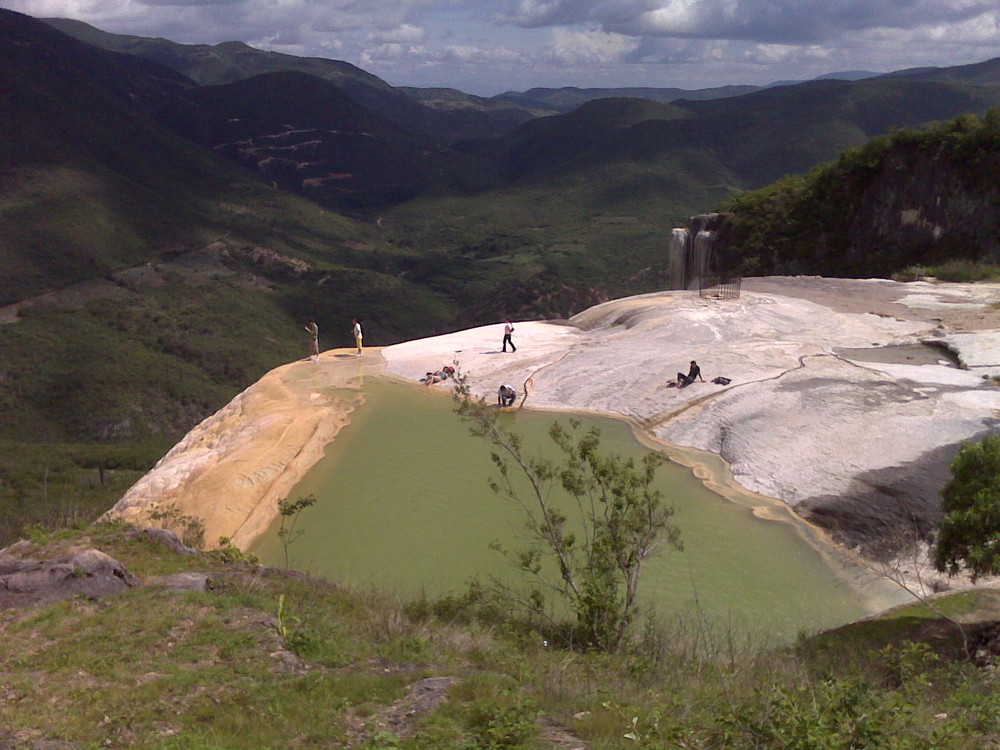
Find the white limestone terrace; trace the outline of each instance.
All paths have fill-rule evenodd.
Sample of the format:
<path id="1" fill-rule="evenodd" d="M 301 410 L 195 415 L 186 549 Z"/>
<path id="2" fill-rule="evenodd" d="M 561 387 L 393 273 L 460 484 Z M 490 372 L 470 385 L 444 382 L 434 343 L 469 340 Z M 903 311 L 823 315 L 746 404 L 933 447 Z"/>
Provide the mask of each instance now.
<path id="1" fill-rule="evenodd" d="M 531 408 L 596 412 L 627 417 L 658 439 L 721 455 L 731 466 L 734 478 L 746 489 L 784 501 L 852 546 L 870 547 L 913 526 L 925 531 L 936 521 L 940 490 L 948 476 L 948 467 L 962 441 L 980 436 L 1000 425 L 1000 390 L 991 376 L 1000 375 L 1000 313 L 991 306 L 1000 299 L 1000 285 L 901 283 L 879 280 L 837 280 L 809 277 L 748 280 L 739 299 L 703 299 L 695 292 L 662 292 L 612 301 L 584 311 L 567 322 L 515 322 L 516 353 L 501 353 L 502 325 L 488 326 L 386 347 L 383 352 L 389 374 L 414 381 L 457 360 L 474 392 L 495 402 L 498 385 L 507 382 L 528 394 L 523 404 Z M 682 389 L 668 386 L 694 359 L 707 380 Z M 953 354 L 921 345 L 921 341 L 947 347 Z M 729 386 L 711 383 L 717 375 L 731 379 Z"/>

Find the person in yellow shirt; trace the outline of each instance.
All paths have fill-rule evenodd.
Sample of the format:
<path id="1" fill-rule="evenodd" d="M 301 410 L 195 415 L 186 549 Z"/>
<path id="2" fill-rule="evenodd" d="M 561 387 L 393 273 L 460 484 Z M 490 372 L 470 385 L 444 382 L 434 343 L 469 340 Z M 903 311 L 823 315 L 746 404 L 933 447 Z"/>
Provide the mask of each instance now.
<path id="1" fill-rule="evenodd" d="M 362 352 L 363 334 L 361 324 L 358 318 L 353 318 L 353 334 L 355 339 L 357 350 L 356 356 L 361 356 Z"/>

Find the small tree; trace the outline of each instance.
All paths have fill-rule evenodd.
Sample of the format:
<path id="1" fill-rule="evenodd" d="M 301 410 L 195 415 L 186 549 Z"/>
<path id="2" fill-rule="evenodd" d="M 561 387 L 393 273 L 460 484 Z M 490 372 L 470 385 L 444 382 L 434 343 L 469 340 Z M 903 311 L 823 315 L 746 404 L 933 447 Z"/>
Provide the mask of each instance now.
<path id="1" fill-rule="evenodd" d="M 678 528 L 669 523 L 674 509 L 663 503 L 660 491 L 652 487 L 656 468 L 665 460 L 660 454 L 647 453 L 637 465 L 634 459 L 600 455 L 600 431 L 595 428 L 580 435 L 580 422 L 571 419 L 569 430 L 554 422 L 548 433 L 564 457 L 560 463 L 527 455 L 520 435 L 501 427 L 496 411 L 481 400 L 473 400 L 459 380 L 456 412 L 469 423 L 472 435 L 488 440 L 493 446 L 492 459 L 500 476 L 489 479 L 492 492 L 515 503 L 522 510 L 528 534 L 528 547 L 514 552 L 495 545 L 516 567 L 540 583 L 523 602 L 534 611 L 543 612 L 545 590 L 553 592 L 571 606 L 579 632 L 595 647 L 611 651 L 621 650 L 637 610 L 640 578 L 645 560 L 664 544 L 682 550 Z M 576 532 L 567 527 L 567 516 L 558 508 L 556 488 L 562 488 L 577 507 L 581 521 Z M 521 476 L 527 481 L 518 485 L 515 476 Z"/>
<path id="2" fill-rule="evenodd" d="M 305 532 L 296 528 L 301 512 L 316 503 L 316 497 L 310 494 L 295 501 L 279 500 L 278 506 L 281 519 L 278 534 L 283 546 L 285 568 L 289 568 L 289 546 Z"/>
<path id="3" fill-rule="evenodd" d="M 944 517 L 941 523 L 935 549 L 935 565 L 938 570 L 953 576 L 963 569 L 970 571 L 974 582 L 979 576 L 1000 574 L 1000 436 L 992 435 L 978 443 L 968 442 L 961 448 L 951 467 L 952 478 L 942 491 Z"/>

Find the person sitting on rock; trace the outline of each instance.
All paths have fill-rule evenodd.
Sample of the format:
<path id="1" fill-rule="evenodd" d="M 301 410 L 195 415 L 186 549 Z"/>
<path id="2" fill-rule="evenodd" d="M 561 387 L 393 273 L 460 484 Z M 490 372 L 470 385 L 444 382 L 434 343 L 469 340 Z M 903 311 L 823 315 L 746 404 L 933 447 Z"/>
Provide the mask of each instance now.
<path id="1" fill-rule="evenodd" d="M 498 404 L 502 407 L 512 406 L 516 398 L 516 390 L 511 386 L 507 384 L 504 384 L 499 387 L 498 394 Z"/>
<path id="2" fill-rule="evenodd" d="M 682 388 L 693 383 L 696 378 L 704 382 L 704 380 L 701 375 L 700 367 L 697 365 L 696 361 L 692 360 L 690 366 L 687 376 L 680 372 L 677 373 L 677 386 Z"/>

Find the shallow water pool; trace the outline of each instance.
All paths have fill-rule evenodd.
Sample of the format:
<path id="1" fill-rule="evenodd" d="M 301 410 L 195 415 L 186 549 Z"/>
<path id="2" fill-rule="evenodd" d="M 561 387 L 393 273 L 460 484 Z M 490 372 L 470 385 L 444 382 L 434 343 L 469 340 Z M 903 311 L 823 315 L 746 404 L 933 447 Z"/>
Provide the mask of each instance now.
<path id="1" fill-rule="evenodd" d="M 375 381 L 366 385 L 367 403 L 357 410 L 325 455 L 289 496 L 293 500 L 312 493 L 318 503 L 302 513 L 298 527 L 303 533 L 287 547 L 291 566 L 326 578 L 410 594 L 440 595 L 461 592 L 472 576 L 512 576 L 509 566 L 489 545 L 497 538 L 510 548 L 523 536 L 518 510 L 489 491 L 486 479 L 495 472 L 487 442 L 470 436 L 466 425 L 453 413 L 450 397 L 418 387 Z M 664 615 L 698 615 L 786 639 L 797 633 L 844 623 L 867 614 L 859 594 L 790 523 L 759 520 L 749 510 L 707 490 L 688 468 L 666 463 L 658 471 L 657 484 L 676 511 L 672 521 L 681 529 L 683 552 L 665 551 L 648 561 L 642 582 L 643 601 Z M 509 427 L 523 434 L 528 445 L 556 456 L 546 431 L 553 420 L 568 421 L 567 415 L 520 411 L 502 415 Z M 629 424 L 611 418 L 575 417 L 602 430 L 602 451 L 638 456 L 647 450 L 634 439 Z M 284 550 L 274 526 L 252 549 L 267 564 L 284 565 Z"/>

